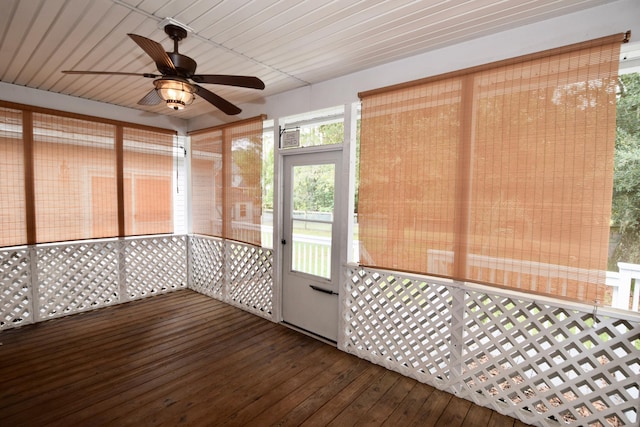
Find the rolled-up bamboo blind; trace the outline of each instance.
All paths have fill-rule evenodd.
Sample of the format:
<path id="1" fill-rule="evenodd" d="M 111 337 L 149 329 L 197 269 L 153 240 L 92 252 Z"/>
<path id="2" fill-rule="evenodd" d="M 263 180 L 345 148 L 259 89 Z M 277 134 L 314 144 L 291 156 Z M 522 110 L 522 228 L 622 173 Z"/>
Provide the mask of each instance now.
<path id="1" fill-rule="evenodd" d="M 451 277 L 570 298 L 591 303 L 603 300 L 611 204 L 615 131 L 615 97 L 621 36 L 614 36 L 391 88 L 362 94 L 362 109 L 360 187 L 358 204 L 362 264 Z"/>

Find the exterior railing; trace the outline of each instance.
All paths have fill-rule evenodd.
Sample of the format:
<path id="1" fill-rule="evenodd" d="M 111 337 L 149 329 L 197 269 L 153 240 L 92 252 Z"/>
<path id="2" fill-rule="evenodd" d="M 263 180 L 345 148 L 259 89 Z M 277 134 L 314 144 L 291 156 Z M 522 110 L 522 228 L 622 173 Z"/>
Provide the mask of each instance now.
<path id="1" fill-rule="evenodd" d="M 620 262 L 618 264 L 619 272 L 607 272 L 606 285 L 613 287 L 612 304 L 613 308 L 630 309 L 633 311 L 639 311 L 640 295 L 640 265 Z"/>
<path id="2" fill-rule="evenodd" d="M 546 276 L 545 272 L 552 271 L 561 273 L 566 280 L 592 281 L 599 276 L 606 277 L 606 285 L 610 287 L 612 297 L 610 307 L 635 311 L 639 311 L 640 297 L 640 264 L 619 263 L 619 272 L 597 272 L 603 274 L 596 274 L 591 270 L 541 263 L 536 263 L 513 260 L 506 262 L 485 256 L 471 255 L 469 261 L 472 267 L 491 269 L 489 275 L 505 272 L 514 273 L 514 282 L 520 281 L 520 276 L 530 276 L 532 271 L 538 272 L 542 276 Z M 330 268 L 327 262 L 330 258 L 329 253 L 331 247 L 329 238 L 323 237 L 299 235 L 294 235 L 293 248 L 297 255 L 296 265 L 301 266 L 305 272 L 311 272 L 323 276 Z M 449 274 L 453 261 L 453 251 L 429 250 L 428 255 L 428 269 L 432 274 L 445 276 Z M 272 242 L 273 234 L 271 227 L 262 227 L 262 242 Z M 354 240 L 354 254 L 359 252 L 359 242 Z M 545 284 L 540 282 L 540 287 L 544 288 Z"/>
<path id="3" fill-rule="evenodd" d="M 522 276 L 545 278 L 551 276 L 548 272 L 553 272 L 557 276 L 562 277 L 564 281 L 572 280 L 602 284 L 603 276 L 607 286 L 611 287 L 612 298 L 610 306 L 614 308 L 637 311 L 640 298 L 640 283 L 634 287 L 634 280 L 640 279 L 640 265 L 624 263 L 619 263 L 619 272 L 595 272 L 591 270 L 544 263 L 514 260 L 506 260 L 472 254 L 468 258 L 469 266 L 489 271 L 489 276 L 504 272 L 513 273 L 512 281 L 516 283 L 520 280 L 524 280 Z M 428 255 L 428 272 L 437 275 L 448 275 L 452 268 L 453 262 L 453 251 L 429 250 Z M 544 289 L 547 283 L 540 283 L 539 287 Z"/>

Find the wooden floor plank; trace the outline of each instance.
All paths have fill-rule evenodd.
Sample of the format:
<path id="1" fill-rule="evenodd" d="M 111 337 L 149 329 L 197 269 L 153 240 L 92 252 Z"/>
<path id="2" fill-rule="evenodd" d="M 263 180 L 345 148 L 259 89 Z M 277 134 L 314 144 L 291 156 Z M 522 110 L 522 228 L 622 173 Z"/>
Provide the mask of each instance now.
<path id="1" fill-rule="evenodd" d="M 266 369 L 259 367 L 259 371 L 240 381 L 234 380 L 229 382 L 229 393 L 225 393 L 219 397 L 218 407 L 213 416 L 209 412 L 209 401 L 201 395 L 193 396 L 195 412 L 189 416 L 189 420 L 197 424 L 205 424 L 209 421 L 216 425 L 222 425 L 229 419 L 229 425 L 243 425 L 233 422 L 232 415 L 253 402 L 265 396 L 269 396 L 273 390 L 280 390 L 283 383 L 308 379 L 304 371 L 312 370 L 314 366 L 320 365 L 325 355 L 322 342 L 320 346 L 313 345 L 312 352 L 300 354 L 291 354 L 287 357 L 278 360 Z M 299 363 L 302 357 L 305 363 Z"/>
<path id="2" fill-rule="evenodd" d="M 304 371 L 304 375 L 297 376 L 284 383 L 277 389 L 246 406 L 230 417 L 229 421 L 244 425 L 283 425 L 286 417 L 305 400 L 322 388 L 335 381 L 339 381 L 341 375 L 350 371 L 353 361 L 344 357 L 336 350 L 327 352 L 327 357 L 318 365 Z"/>
<path id="3" fill-rule="evenodd" d="M 464 427 L 485 427 L 489 424 L 492 414 L 492 410 L 488 408 L 475 405 L 471 405 L 464 419 L 463 423 Z"/>
<path id="4" fill-rule="evenodd" d="M 438 423 L 440 417 L 447 407 L 453 396 L 445 392 L 436 389 L 430 394 L 428 399 L 424 401 L 416 415 L 410 422 L 409 425 L 422 426 L 426 427 L 443 425 Z"/>
<path id="5" fill-rule="evenodd" d="M 494 411 L 492 411 L 491 416 L 487 424 L 487 427 L 513 427 L 515 422 L 514 419 L 507 416 Z"/>
<path id="6" fill-rule="evenodd" d="M 128 324 L 125 328 L 118 329 L 117 333 L 98 335 L 88 334 L 84 336 L 81 342 L 70 342 L 62 347 L 57 346 L 43 347 L 35 351 L 38 357 L 27 357 L 19 363 L 23 366 L 35 366 L 36 370 L 30 372 L 34 375 L 47 375 L 49 370 L 58 370 L 55 359 L 50 358 L 53 352 L 59 358 L 65 358 L 67 364 L 75 363 L 79 366 L 88 360 L 93 360 L 96 354 L 127 344 L 130 336 L 136 336 L 136 346 L 142 348 L 158 340 L 172 343 L 175 336 L 184 336 L 188 333 L 197 333 L 193 323 L 199 318 L 196 311 L 192 316 L 176 319 L 169 328 L 163 324 L 152 327 L 150 323 L 146 325 L 137 327 Z M 228 318 L 237 317 L 238 313 L 226 312 L 219 316 L 214 316 L 215 313 L 208 312 L 208 320 L 222 323 Z M 25 354 L 31 355 L 30 350 L 20 347 L 13 349 L 7 345 L 7 349 Z M 21 371 L 15 370 L 6 378 L 13 376 L 22 376 Z M 77 348 L 84 348 L 84 352 L 78 352 Z M 69 371 L 63 374 L 68 375 Z"/>
<path id="7" fill-rule="evenodd" d="M 180 291 L 0 332 L 0 425 L 23 426 L 46 425 L 130 425 L 171 426 L 180 425 L 279 426 L 408 425 L 460 425 L 498 427 L 525 426 L 519 422 L 358 358 L 300 333 L 189 290 Z"/>
<path id="8" fill-rule="evenodd" d="M 176 315 L 168 325 L 155 316 L 151 316 L 147 319 L 139 318 L 131 320 L 127 319 L 121 319 L 116 316 L 110 316 L 114 311 L 118 313 L 116 306 L 99 311 L 104 311 L 109 321 L 104 323 L 95 318 L 86 318 L 84 314 L 78 315 L 77 320 L 80 325 L 73 335 L 61 337 L 52 333 L 46 337 L 46 342 L 53 343 L 45 347 L 41 345 L 42 337 L 34 344 L 37 348 L 31 348 L 31 344 L 17 344 L 5 339 L 3 347 L 12 353 L 16 352 L 25 355 L 14 362 L 24 365 L 26 361 L 31 365 L 36 366 L 40 369 L 46 368 L 52 352 L 61 356 L 81 358 L 83 354 L 76 353 L 75 348 L 86 346 L 87 342 L 92 342 L 92 350 L 97 345 L 117 347 L 117 341 L 127 339 L 127 335 L 136 335 L 143 339 L 150 340 L 149 334 L 156 334 L 156 338 L 164 334 L 174 334 L 182 332 L 177 322 L 182 322 L 183 328 L 189 328 L 200 313 L 208 308 L 202 303 L 200 308 L 189 307 L 189 313 L 185 313 L 181 316 Z M 56 319 L 43 323 L 54 331 L 68 324 L 64 319 Z M 204 312 L 211 316 L 216 316 L 216 313 L 226 313 L 226 315 L 233 315 L 232 311 L 215 311 L 210 309 Z M 126 323 L 126 328 L 113 328 L 112 325 L 122 323 Z M 11 353 L 6 360 L 9 366 Z"/>
<path id="9" fill-rule="evenodd" d="M 365 418 L 366 414 L 385 393 L 399 380 L 399 376 L 395 373 L 390 371 L 385 371 L 380 375 L 364 390 L 360 394 L 356 399 L 335 418 L 327 425 L 338 427 L 346 425 L 350 423 L 356 423 Z"/>
<path id="10" fill-rule="evenodd" d="M 24 393 L 31 393 L 31 388 L 35 385 L 40 385 L 40 398 L 49 401 L 55 401 L 57 396 L 69 396 L 70 390 L 77 390 L 81 393 L 87 393 L 93 391 L 90 386 L 100 386 L 132 376 L 141 374 L 138 369 L 151 372 L 156 371 L 154 364 L 160 357 L 163 362 L 181 357 L 181 351 L 188 355 L 193 350 L 193 346 L 208 340 L 206 335 L 200 334 L 194 341 L 192 333 L 198 329 L 191 329 L 189 333 L 185 333 L 172 341 L 155 341 L 155 345 L 151 348 L 147 348 L 148 342 L 154 343 L 154 341 L 143 340 L 138 336 L 134 335 L 130 336 L 130 342 L 118 342 L 118 346 L 110 351 L 100 350 L 99 354 L 93 354 L 93 343 L 88 341 L 83 345 L 76 348 L 76 352 L 85 354 L 87 358 L 82 364 L 75 360 L 70 363 L 66 357 L 56 355 L 52 363 L 57 369 L 48 375 L 39 375 L 27 376 L 11 391 L 20 390 Z M 29 404 L 35 405 L 34 400 L 23 400 L 21 409 L 26 410 Z M 0 406 L 10 403 L 10 399 L 0 399 Z M 237 339 L 229 330 L 229 338 Z M 256 318 L 256 325 L 263 322 Z M 124 330 L 128 331 L 125 325 Z"/>
<path id="11" fill-rule="evenodd" d="M 202 370 L 202 364 L 217 366 L 219 360 L 218 356 L 224 355 L 223 350 L 215 354 L 209 354 L 211 349 L 203 348 L 196 350 L 189 345 L 185 349 L 165 357 L 162 352 L 153 355 L 155 361 L 150 364 L 154 367 L 162 366 L 162 369 L 150 369 L 140 368 L 135 364 L 129 362 L 130 372 L 125 375 L 118 376 L 112 381 L 108 379 L 101 381 L 90 388 L 91 394 L 91 402 L 83 402 L 79 399 L 82 393 L 88 389 L 82 387 L 65 393 L 65 399 L 71 400 L 65 407 L 75 420 L 93 419 L 107 421 L 123 417 L 130 412 L 136 412 L 142 405 L 138 397 L 148 391 L 150 399 L 152 393 L 162 386 L 172 387 L 181 385 L 193 380 L 198 381 L 203 374 Z M 113 391 L 123 388 L 127 390 L 126 400 L 122 394 Z M 239 352 L 235 348 L 227 355 L 231 357 L 238 356 Z M 245 340 L 243 344 L 247 346 L 251 346 L 252 340 Z M 198 340 L 191 343 L 197 347 L 201 345 Z M 110 411 L 112 407 L 119 407 L 117 412 Z M 258 327 L 253 332 L 259 332 L 262 328 Z M 74 395 L 78 395 L 78 399 L 74 399 Z M 264 336 L 270 338 L 269 333 Z M 224 341 L 221 341 L 221 350 Z"/>
<path id="12" fill-rule="evenodd" d="M 285 426 L 299 426 L 315 413 L 320 408 L 333 398 L 356 379 L 362 375 L 369 365 L 369 363 L 360 359 L 355 358 L 349 359 L 342 359 L 347 363 L 348 367 L 339 372 L 334 374 L 333 370 L 326 371 L 307 387 L 303 387 L 295 392 L 295 400 L 302 400 L 285 415 L 275 422 L 274 425 Z M 263 414 L 257 414 L 255 418 L 248 424 L 258 427 L 262 425 Z M 289 398 L 288 403 L 294 402 L 294 399 Z"/>
<path id="13" fill-rule="evenodd" d="M 170 335 L 168 340 L 164 332 L 157 335 L 150 333 L 144 339 L 131 335 L 136 339 L 130 342 L 115 341 L 115 351 L 106 351 L 99 345 L 93 346 L 91 342 L 87 342 L 82 346 L 77 346 L 76 351 L 84 356 L 81 360 L 66 358 L 64 354 L 59 355 L 51 361 L 52 372 L 43 376 L 41 371 L 34 371 L 34 375 L 25 373 L 33 381 L 22 381 L 22 387 L 15 387 L 12 392 L 29 393 L 33 383 L 40 378 L 47 378 L 46 384 L 42 384 L 40 392 L 47 395 L 50 400 L 54 400 L 56 394 L 69 394 L 64 384 L 71 384 L 75 389 L 88 391 L 85 384 L 102 384 L 117 379 L 122 375 L 128 376 L 134 373 L 139 366 L 143 369 L 148 368 L 154 360 L 162 357 L 164 361 L 178 357 L 182 353 L 189 353 L 195 345 L 208 340 L 206 335 L 199 334 L 199 327 L 192 327 L 187 330 Z M 237 340 L 235 330 L 247 326 L 247 324 L 240 324 L 235 327 L 226 326 L 225 336 L 232 340 Z M 0 402 L 0 406 L 11 403 L 11 399 L 3 398 Z M 60 360 L 64 360 L 69 369 L 60 369 Z M 264 323 L 257 319 L 250 319 L 250 325 Z M 151 343 L 156 343 L 151 350 L 146 346 Z M 158 336 L 163 337 L 166 341 L 157 341 Z M 223 327 L 226 323 L 222 323 L 214 327 Z M 21 398 L 23 394 L 18 394 L 13 397 Z"/>
<path id="14" fill-rule="evenodd" d="M 383 426 L 388 427 L 411 425 L 411 421 L 415 418 L 424 403 L 435 389 L 433 387 L 423 384 L 415 385 L 411 391 L 399 404 L 389 416 L 382 424 Z"/>
<path id="15" fill-rule="evenodd" d="M 447 406 L 439 418 L 436 425 L 449 426 L 451 427 L 462 426 L 468 412 L 472 404 L 471 402 L 454 396 L 452 396 Z"/>
<path id="16" fill-rule="evenodd" d="M 371 409 L 367 411 L 366 416 L 358 421 L 357 425 L 361 425 L 365 426 L 370 425 L 381 425 L 399 405 L 415 386 L 419 386 L 416 381 L 407 377 L 400 376 L 397 382 L 383 395 L 376 401 Z"/>
<path id="17" fill-rule="evenodd" d="M 33 348 L 27 349 L 28 345 L 38 348 L 43 337 L 56 340 L 64 347 L 78 337 L 82 339 L 89 336 L 107 333 L 111 330 L 110 325 L 115 322 L 127 321 L 130 326 L 136 323 L 146 323 L 151 320 L 158 324 L 162 319 L 174 319 L 177 314 L 175 310 L 163 311 L 167 309 L 164 303 L 165 294 L 144 300 L 144 304 L 139 304 L 141 300 L 135 301 L 91 311 L 76 314 L 72 317 L 77 320 L 82 318 L 82 322 L 65 322 L 62 318 L 52 319 L 31 325 L 23 326 L 29 328 L 29 334 L 21 333 L 22 327 L 1 332 L 4 345 L 16 344 L 23 345 L 25 350 L 33 351 Z M 197 301 L 189 300 L 186 293 L 177 292 L 170 294 L 174 303 L 182 307 L 186 305 L 212 309 L 205 301 Z M 136 306 L 136 310 L 132 312 L 115 308 L 128 307 L 129 303 Z M 55 324 L 55 329 L 50 326 L 51 322 Z"/>
<path id="18" fill-rule="evenodd" d="M 366 367 L 362 374 L 360 375 L 330 400 L 328 401 L 302 423 L 302 426 L 326 426 L 333 420 L 359 396 L 377 377 L 384 374 L 384 368 L 375 365 L 371 365 Z"/>
<path id="19" fill-rule="evenodd" d="M 193 424 L 199 418 L 203 419 L 202 424 L 206 425 L 222 418 L 222 411 L 231 411 L 226 402 L 231 397 L 237 396 L 239 386 L 244 384 L 251 385 L 262 378 L 262 374 L 256 374 L 256 369 L 264 369 L 265 376 L 275 373 L 267 368 L 272 360 L 297 355 L 304 357 L 313 350 L 313 346 L 302 346 L 294 340 L 283 340 L 280 345 L 273 346 L 273 352 L 266 352 L 260 345 L 256 345 L 259 354 L 247 360 L 240 360 L 239 366 L 234 366 L 234 358 L 229 358 L 229 363 L 222 373 L 217 369 L 213 372 L 205 371 L 200 373 L 205 378 L 211 378 L 209 382 L 199 381 L 188 384 L 182 388 L 169 384 L 171 388 L 156 391 L 149 396 L 144 396 L 143 405 L 144 411 L 140 412 L 138 407 L 132 407 L 130 412 L 118 418 L 123 424 L 135 424 L 139 418 L 143 420 L 142 413 L 158 414 L 160 420 L 170 425 L 186 420 Z M 167 406 L 167 398 L 171 405 Z M 155 420 L 156 414 L 150 419 Z"/>

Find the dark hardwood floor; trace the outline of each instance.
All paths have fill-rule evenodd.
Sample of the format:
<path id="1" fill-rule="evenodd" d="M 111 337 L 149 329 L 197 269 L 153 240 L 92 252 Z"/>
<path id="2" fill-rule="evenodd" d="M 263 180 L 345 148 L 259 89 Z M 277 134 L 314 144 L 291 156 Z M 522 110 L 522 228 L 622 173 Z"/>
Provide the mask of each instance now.
<path id="1" fill-rule="evenodd" d="M 329 345 L 192 291 L 185 290 L 121 305 L 0 332 L 0 426 L 177 425 L 210 426 L 228 425 L 337 426 L 360 425 L 410 426 L 525 426 L 522 423 L 342 352 Z"/>

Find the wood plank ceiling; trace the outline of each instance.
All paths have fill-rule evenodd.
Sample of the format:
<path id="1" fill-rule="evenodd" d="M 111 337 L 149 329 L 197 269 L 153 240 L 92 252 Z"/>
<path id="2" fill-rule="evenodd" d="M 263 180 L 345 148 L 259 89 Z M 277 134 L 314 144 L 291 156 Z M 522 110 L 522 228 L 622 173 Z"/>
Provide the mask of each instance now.
<path id="1" fill-rule="evenodd" d="M 204 114 L 216 113 L 216 109 L 201 99 L 182 112 L 175 112 L 162 105 L 147 107 L 136 104 L 153 87 L 152 80 L 133 76 L 83 76 L 62 74 L 60 70 L 82 70 L 156 73 L 154 62 L 126 34 L 133 33 L 158 41 L 168 51 L 173 51 L 172 42 L 163 31 L 163 20 L 171 18 L 191 30 L 188 37 L 180 43 L 179 51 L 198 61 L 197 73 L 255 75 L 267 84 L 264 91 L 207 84 L 208 89 L 236 104 L 260 103 L 265 97 L 489 34 L 607 3 L 614 0 L 387 0 L 196 0 L 3 0 L 0 18 L 0 81 L 187 119 Z"/>

